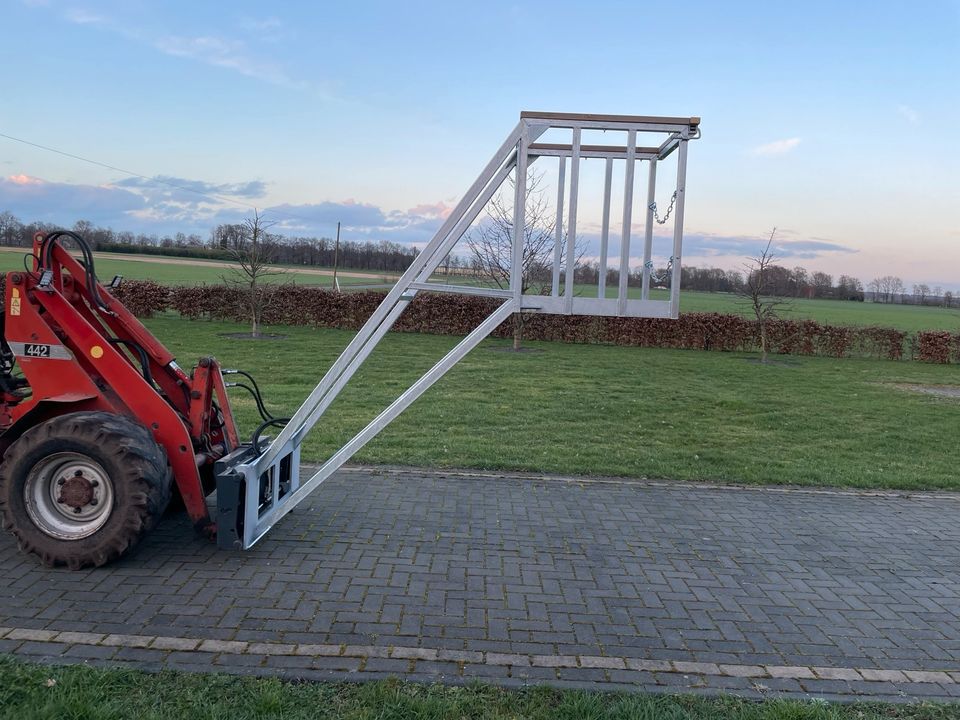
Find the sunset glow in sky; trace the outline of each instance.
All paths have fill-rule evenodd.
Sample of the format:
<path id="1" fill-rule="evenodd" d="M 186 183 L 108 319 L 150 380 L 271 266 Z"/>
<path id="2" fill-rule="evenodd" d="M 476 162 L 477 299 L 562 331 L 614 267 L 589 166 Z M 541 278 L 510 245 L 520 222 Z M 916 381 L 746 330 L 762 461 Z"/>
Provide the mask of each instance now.
<path id="1" fill-rule="evenodd" d="M 70 224 L 79 219 L 145 233 L 206 232 L 218 222 L 243 218 L 251 205 L 273 212 L 288 233 L 331 236 L 339 220 L 350 239 L 381 239 L 423 245 L 526 109 L 702 117 L 703 138 L 690 146 L 684 263 L 735 267 L 762 248 L 762 238 L 777 225 L 782 263 L 868 279 L 884 274 L 960 290 L 960 141 L 953 123 L 960 109 L 960 0 L 855 3 L 689 2 L 674 5 L 642 2 L 308 3 L 1 0 L 0 53 L 5 102 L 0 107 L 0 133 L 134 172 L 146 179 L 0 137 L 0 206 L 23 219 Z"/>

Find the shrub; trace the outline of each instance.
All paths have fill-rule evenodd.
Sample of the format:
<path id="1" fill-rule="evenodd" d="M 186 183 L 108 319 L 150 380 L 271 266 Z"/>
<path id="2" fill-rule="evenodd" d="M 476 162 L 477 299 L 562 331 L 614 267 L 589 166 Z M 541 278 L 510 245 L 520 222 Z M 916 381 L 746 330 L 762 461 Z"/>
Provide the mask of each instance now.
<path id="1" fill-rule="evenodd" d="M 951 358 L 951 345 L 954 340 L 948 331 L 928 331 L 917 333 L 916 343 L 918 359 L 924 362 L 939 363 L 949 363 Z"/>
<path id="2" fill-rule="evenodd" d="M 739 315 L 716 313 L 682 313 L 678 320 L 532 314 L 525 323 L 524 337 L 533 340 L 725 351 L 753 351 L 759 348 L 759 334 L 756 321 Z M 812 320 L 777 320 L 768 323 L 771 353 L 817 355 L 836 357 L 860 356 L 902 360 L 907 339 L 916 347 L 912 355 L 929 362 L 960 362 L 960 337 L 944 333 L 918 333 L 914 339 L 898 329 L 879 327 L 848 327 L 822 324 Z M 307 286 L 283 285 L 271 289 L 273 295 L 264 313 L 263 323 L 350 329 L 358 329 L 374 311 L 385 295 L 383 291 L 340 292 Z M 229 285 L 163 286 L 151 281 L 128 281 L 114 292 L 136 315 L 147 316 L 170 309 L 189 319 L 208 318 L 247 323 L 250 310 L 243 289 Z M 418 294 L 407 310 L 402 314 L 393 329 L 403 332 L 464 335 L 474 329 L 498 304 L 497 300 L 476 296 L 424 293 Z M 513 331 L 509 320 L 494 331 L 496 337 L 510 337 Z"/>
<path id="3" fill-rule="evenodd" d="M 167 310 L 170 305 L 171 288 L 153 281 L 129 281 L 112 290 L 112 294 L 124 304 L 130 312 L 139 317 L 149 317 Z"/>

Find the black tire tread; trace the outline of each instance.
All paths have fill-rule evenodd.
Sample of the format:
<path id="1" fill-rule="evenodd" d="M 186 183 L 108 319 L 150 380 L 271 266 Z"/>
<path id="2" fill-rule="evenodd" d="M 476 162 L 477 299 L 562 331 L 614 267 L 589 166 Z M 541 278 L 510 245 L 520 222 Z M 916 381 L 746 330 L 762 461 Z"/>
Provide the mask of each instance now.
<path id="1" fill-rule="evenodd" d="M 170 499 L 172 476 L 165 452 L 146 427 L 125 416 L 107 412 L 91 411 L 70 413 L 51 419 L 28 430 L 9 447 L 0 466 L 0 514 L 4 528 L 12 532 L 17 539 L 21 549 L 39 556 L 48 566 L 65 565 L 73 569 L 107 564 L 131 550 L 160 519 Z M 64 440 L 91 446 L 102 456 L 113 459 L 120 471 L 110 477 L 118 497 L 118 483 L 126 483 L 130 491 L 124 504 L 115 507 L 114 512 L 120 516 L 116 523 L 112 517 L 103 528 L 92 536 L 97 542 L 63 541 L 45 536 L 19 508 L 11 505 L 11 493 L 22 492 L 22 485 L 17 482 L 18 473 L 26 473 L 28 469 L 20 467 L 28 456 L 43 444 Z"/>

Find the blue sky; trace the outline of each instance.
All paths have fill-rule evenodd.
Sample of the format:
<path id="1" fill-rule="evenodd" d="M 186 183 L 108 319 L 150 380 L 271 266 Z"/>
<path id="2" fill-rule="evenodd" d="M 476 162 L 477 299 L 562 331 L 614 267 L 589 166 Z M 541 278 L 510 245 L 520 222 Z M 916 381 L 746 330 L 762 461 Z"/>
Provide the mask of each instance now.
<path id="1" fill-rule="evenodd" d="M 640 2 L 458 3 L 396 2 L 304 3 L 3 0 L 0 34 L 0 73 L 5 93 L 0 109 L 0 132 L 257 207 L 271 208 L 290 230 L 329 236 L 340 219 L 351 237 L 423 243 L 525 110 L 702 116 L 703 138 L 690 147 L 685 262 L 736 267 L 761 247 L 760 238 L 777 225 L 783 263 L 868 279 L 880 274 L 898 274 L 906 281 L 960 288 L 960 143 L 952 123 L 960 108 L 960 0 L 855 3 L 689 2 L 674 6 Z M 70 223 L 81 217 L 121 230 L 203 232 L 219 220 L 241 218 L 247 209 L 0 138 L 0 206 L 24 218 Z"/>

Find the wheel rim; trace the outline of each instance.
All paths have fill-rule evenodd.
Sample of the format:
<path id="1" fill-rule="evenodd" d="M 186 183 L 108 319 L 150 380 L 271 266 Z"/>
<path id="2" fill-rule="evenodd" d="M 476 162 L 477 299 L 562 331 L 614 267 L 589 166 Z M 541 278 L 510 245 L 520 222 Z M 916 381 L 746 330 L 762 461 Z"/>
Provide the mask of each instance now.
<path id="1" fill-rule="evenodd" d="M 65 452 L 52 454 L 35 464 L 28 475 L 24 487 L 24 496 L 27 512 L 34 524 L 47 535 L 64 540 L 77 540 L 88 537 L 96 532 L 107 522 L 113 508 L 113 487 L 108 475 L 99 463 L 80 453 Z"/>

